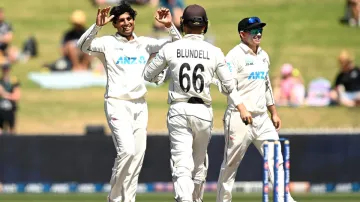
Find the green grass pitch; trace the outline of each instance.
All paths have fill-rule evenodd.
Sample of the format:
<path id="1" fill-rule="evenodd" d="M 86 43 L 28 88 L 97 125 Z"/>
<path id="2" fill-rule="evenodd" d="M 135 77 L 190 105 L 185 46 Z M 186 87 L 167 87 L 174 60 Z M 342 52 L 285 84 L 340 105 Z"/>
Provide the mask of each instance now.
<path id="1" fill-rule="evenodd" d="M 0 201 L 3 202 L 106 202 L 106 194 L 5 194 L 1 195 L 0 193 Z M 336 194 L 330 193 L 332 194 L 296 194 L 292 197 L 299 202 L 353 202 L 360 202 L 360 193 L 340 193 Z M 137 194 L 137 202 L 174 202 L 173 195 L 169 193 L 160 194 L 158 193 L 153 193 L 149 194 Z M 240 194 L 236 193 L 238 194 L 234 194 L 233 201 L 253 202 L 257 202 L 261 201 L 261 194 Z M 216 193 L 205 193 L 204 202 L 208 202 L 215 201 Z"/>

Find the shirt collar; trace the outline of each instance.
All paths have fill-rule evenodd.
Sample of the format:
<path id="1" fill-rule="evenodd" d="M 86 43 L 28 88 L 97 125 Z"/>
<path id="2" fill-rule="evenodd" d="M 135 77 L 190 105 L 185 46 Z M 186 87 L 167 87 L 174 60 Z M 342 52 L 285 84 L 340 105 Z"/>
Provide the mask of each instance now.
<path id="1" fill-rule="evenodd" d="M 252 50 L 252 49 L 249 48 L 245 43 L 241 42 L 239 45 L 239 46 L 245 53 L 249 53 L 253 55 L 256 55 Z M 257 55 L 262 51 L 262 49 L 259 45 L 257 52 Z"/>
<path id="2" fill-rule="evenodd" d="M 115 38 L 116 38 L 121 41 L 127 43 L 125 42 L 130 42 L 127 40 L 128 39 L 122 36 L 118 33 L 115 33 Z M 134 39 L 130 41 L 137 41 L 137 37 L 138 38 L 134 32 L 132 34 L 134 38 Z"/>
<path id="3" fill-rule="evenodd" d="M 204 35 L 202 34 L 187 34 L 182 38 L 187 38 L 195 40 L 204 40 Z"/>

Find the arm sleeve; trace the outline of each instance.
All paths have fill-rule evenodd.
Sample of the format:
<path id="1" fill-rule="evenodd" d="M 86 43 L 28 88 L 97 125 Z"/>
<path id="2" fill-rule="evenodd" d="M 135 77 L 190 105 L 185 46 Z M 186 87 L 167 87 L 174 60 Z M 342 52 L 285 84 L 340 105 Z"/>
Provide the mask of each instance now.
<path id="1" fill-rule="evenodd" d="M 270 106 L 275 104 L 273 93 L 273 90 L 272 89 L 270 79 L 268 74 L 266 77 L 266 94 L 265 92 L 266 104 L 268 106 Z"/>
<path id="2" fill-rule="evenodd" d="M 220 51 L 219 51 L 217 59 L 217 62 L 216 75 L 219 79 L 219 84 L 221 85 L 222 93 L 228 95 L 230 99 L 236 105 L 241 104 L 242 102 L 240 95 L 236 92 L 236 82 L 230 70 L 230 68 L 225 60 L 224 54 Z"/>
<path id="3" fill-rule="evenodd" d="M 158 75 L 162 73 L 162 71 L 166 68 L 167 64 L 167 63 L 164 52 L 164 47 L 162 50 L 161 48 L 158 54 L 152 59 L 150 63 L 148 63 L 145 67 L 144 78 L 146 81 L 153 82 L 158 82 L 159 80 L 159 79 Z"/>
<path id="4" fill-rule="evenodd" d="M 84 53 L 88 53 L 90 55 L 93 53 L 97 53 L 101 52 L 101 53 L 105 51 L 105 47 L 101 39 L 100 38 L 96 38 L 95 39 L 96 35 L 101 28 L 102 27 L 95 25 L 97 24 L 93 24 L 81 37 L 78 41 L 77 44 L 78 48 L 80 48 Z"/>
<path id="5" fill-rule="evenodd" d="M 212 83 L 216 85 L 217 86 L 219 91 L 225 95 L 227 96 L 230 95 L 226 92 L 229 92 L 225 89 L 223 89 L 223 87 L 221 83 L 217 74 L 216 73 L 212 79 Z M 233 65 L 231 57 L 229 57 L 229 54 L 228 54 L 225 59 L 226 64 L 229 70 L 233 77 L 234 79 L 236 75 L 234 75 L 234 65 Z"/>
<path id="6" fill-rule="evenodd" d="M 170 77 L 170 68 L 165 68 L 159 75 L 154 78 L 154 81 L 156 85 L 160 85 L 166 82 Z"/>
<path id="7" fill-rule="evenodd" d="M 61 43 L 61 45 L 63 45 L 67 42 L 69 37 L 68 36 L 68 32 L 66 32 L 63 36 Z"/>
<path id="8" fill-rule="evenodd" d="M 336 78 L 335 83 L 333 87 L 335 88 L 337 86 L 342 84 L 341 78 L 341 74 L 338 74 Z"/>
<path id="9" fill-rule="evenodd" d="M 153 39 L 149 40 L 149 46 L 150 54 L 158 52 L 165 44 L 178 40 L 182 38 L 180 33 L 178 31 L 173 22 L 170 28 L 167 28 L 170 36 L 171 36 L 171 40 L 165 39 Z"/>

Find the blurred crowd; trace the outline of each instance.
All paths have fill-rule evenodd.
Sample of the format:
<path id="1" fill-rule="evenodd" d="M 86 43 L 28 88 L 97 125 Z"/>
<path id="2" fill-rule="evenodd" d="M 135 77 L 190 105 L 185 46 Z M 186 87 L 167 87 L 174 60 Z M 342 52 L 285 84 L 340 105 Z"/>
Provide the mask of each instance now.
<path id="1" fill-rule="evenodd" d="M 346 24 L 352 27 L 360 27 L 360 0 L 346 0 L 345 5 L 345 10 L 344 15 L 340 20 L 341 23 Z"/>
<path id="2" fill-rule="evenodd" d="M 0 78 L 0 134 L 6 133 L 11 134 L 15 134 L 16 118 L 16 113 L 18 106 L 18 102 L 21 96 L 20 83 L 16 76 L 11 75 L 11 70 L 14 63 L 21 62 L 26 63 L 30 59 L 37 56 L 37 43 L 35 38 L 31 36 L 25 41 L 21 50 L 12 44 L 14 36 L 13 32 L 13 28 L 11 24 L 7 21 L 6 21 L 4 8 L 0 8 L 0 73 L 1 71 Z"/>
<path id="3" fill-rule="evenodd" d="M 304 106 L 329 106 L 342 105 L 348 107 L 353 107 L 360 106 L 360 71 L 359 67 L 355 65 L 355 58 L 348 50 L 342 50 L 338 57 L 339 70 L 333 82 L 331 82 L 324 78 L 316 78 L 311 81 L 310 82 L 307 89 L 305 88 L 304 81 L 300 72 L 297 68 L 295 68 L 290 64 L 284 64 L 281 68 L 281 75 L 277 77 L 273 80 L 273 88 L 275 100 L 278 106 L 289 106 L 293 107 Z"/>

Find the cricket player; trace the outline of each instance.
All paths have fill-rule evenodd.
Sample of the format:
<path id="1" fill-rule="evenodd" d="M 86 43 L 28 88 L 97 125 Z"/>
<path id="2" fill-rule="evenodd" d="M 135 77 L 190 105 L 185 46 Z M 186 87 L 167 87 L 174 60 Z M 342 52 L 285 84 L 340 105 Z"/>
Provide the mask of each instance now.
<path id="1" fill-rule="evenodd" d="M 260 47 L 260 42 L 262 38 L 263 29 L 266 24 L 262 22 L 258 17 L 249 17 L 241 20 L 238 24 L 238 32 L 241 39 L 241 43 L 237 45 L 227 54 L 226 59 L 230 69 L 237 81 L 236 93 L 239 94 L 246 108 L 251 114 L 253 120 L 252 124 L 247 124 L 239 121 L 239 113 L 231 99 L 228 99 L 228 106 L 224 116 L 225 145 L 224 158 L 221 168 L 218 181 L 217 202 L 228 202 L 232 201 L 232 196 L 231 192 L 235 179 L 237 169 L 249 145 L 253 143 L 263 156 L 263 145 L 266 140 L 278 140 L 279 138 L 277 131 L 281 128 L 281 121 L 276 110 L 271 86 L 268 73 L 270 63 L 268 54 Z M 279 201 L 284 202 L 284 178 L 283 159 L 280 152 L 279 181 Z M 274 182 L 274 175 L 273 171 L 274 159 L 274 154 L 270 152 L 269 163 L 269 176 L 272 183 Z M 269 152 L 273 150 L 273 145 L 269 146 Z M 268 110 L 271 115 L 270 119 L 267 112 Z M 294 201 L 290 195 L 289 201 Z"/>
<path id="2" fill-rule="evenodd" d="M 157 82 L 158 75 L 168 66 L 170 78 L 168 98 L 169 108 L 167 119 L 167 125 L 170 136 L 171 152 L 171 164 L 175 195 L 175 199 L 179 202 L 190 202 L 194 201 L 198 202 L 202 201 L 203 187 L 206 177 L 206 153 L 213 123 L 213 114 L 211 105 L 210 86 L 213 77 L 217 74 L 221 86 L 230 99 L 241 112 L 242 118 L 251 122 L 251 116 L 244 106 L 241 102 L 240 97 L 236 94 L 231 94 L 235 86 L 234 80 L 226 64 L 224 55 L 220 49 L 203 40 L 208 27 L 208 20 L 206 12 L 204 8 L 198 5 L 191 5 L 186 7 L 181 18 L 181 23 L 180 30 L 186 34 L 182 39 L 167 45 L 163 47 L 151 62 L 146 66 L 144 76 L 145 80 L 152 82 Z"/>
<path id="3" fill-rule="evenodd" d="M 84 52 L 98 57 L 102 62 L 106 70 L 107 76 L 107 81 L 104 106 L 106 116 L 112 135 L 117 154 L 114 165 L 110 182 L 111 188 L 108 198 L 109 202 L 134 202 L 135 198 L 139 174 L 141 169 L 146 147 L 146 131 L 148 119 L 148 111 L 147 104 L 144 98 L 147 91 L 144 83 L 143 76 L 145 65 L 150 55 L 159 51 L 160 48 L 170 41 L 158 40 L 146 37 L 137 37 L 134 33 L 136 11 L 132 9 L 130 5 L 122 1 L 119 5 L 112 8 L 98 9 L 96 21 L 82 36 L 79 40 L 77 45 Z M 168 28 L 171 36 L 175 39 L 182 38 L 172 23 L 171 15 L 168 9 L 158 9 L 156 15 L 156 19 Z M 116 30 L 116 34 L 95 38 L 98 31 L 110 21 Z"/>

